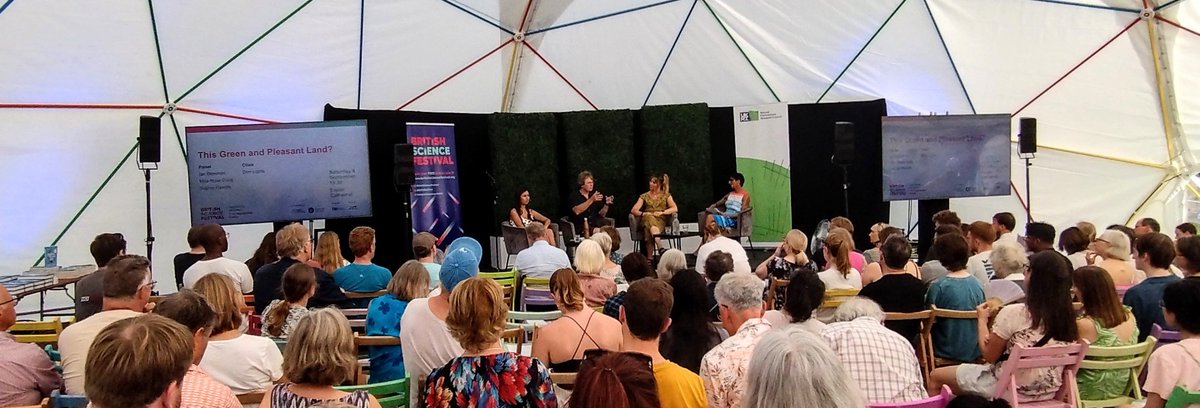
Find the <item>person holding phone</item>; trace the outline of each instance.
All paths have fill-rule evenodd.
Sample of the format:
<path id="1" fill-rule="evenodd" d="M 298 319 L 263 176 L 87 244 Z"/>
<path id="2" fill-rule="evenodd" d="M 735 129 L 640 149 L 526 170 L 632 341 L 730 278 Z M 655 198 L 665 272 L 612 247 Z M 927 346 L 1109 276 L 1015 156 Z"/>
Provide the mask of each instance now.
<path id="1" fill-rule="evenodd" d="M 610 206 L 613 202 L 614 196 L 606 196 L 595 189 L 594 177 L 591 172 L 586 170 L 579 173 L 578 177 L 579 189 L 577 193 L 572 193 L 568 199 L 569 212 L 568 219 L 582 235 L 589 235 L 584 226 L 585 222 L 591 226 L 596 226 L 598 221 L 605 217 Z"/>

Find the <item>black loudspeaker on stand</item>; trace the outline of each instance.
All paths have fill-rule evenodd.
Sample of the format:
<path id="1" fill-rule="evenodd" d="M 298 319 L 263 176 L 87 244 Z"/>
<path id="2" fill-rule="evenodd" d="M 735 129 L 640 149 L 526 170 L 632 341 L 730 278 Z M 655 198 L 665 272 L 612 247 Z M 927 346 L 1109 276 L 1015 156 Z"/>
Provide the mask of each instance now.
<path id="1" fill-rule="evenodd" d="M 844 216 L 849 217 L 849 206 L 848 191 L 849 187 L 848 170 L 849 166 L 853 163 L 855 152 L 855 136 L 854 123 L 850 122 L 835 122 L 834 127 L 834 154 L 831 159 L 832 163 L 842 168 L 844 211 Z"/>
<path id="2" fill-rule="evenodd" d="M 1025 161 L 1025 202 L 1027 222 L 1032 222 L 1030 176 L 1031 160 L 1035 158 L 1037 149 L 1037 123 L 1036 118 L 1023 117 L 1019 119 L 1019 130 L 1018 137 L 1019 157 Z"/>
<path id="3" fill-rule="evenodd" d="M 161 116 L 141 116 L 140 121 L 138 141 L 139 160 L 138 169 L 144 171 L 146 200 L 146 258 L 152 261 L 154 239 L 151 214 L 151 171 L 158 169 L 158 164 L 161 160 Z"/>

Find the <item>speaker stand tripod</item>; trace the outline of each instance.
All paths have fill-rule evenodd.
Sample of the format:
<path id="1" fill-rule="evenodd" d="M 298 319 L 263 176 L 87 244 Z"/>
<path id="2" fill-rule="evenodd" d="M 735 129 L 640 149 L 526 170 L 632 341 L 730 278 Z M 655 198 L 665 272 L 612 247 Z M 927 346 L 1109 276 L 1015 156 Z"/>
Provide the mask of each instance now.
<path id="1" fill-rule="evenodd" d="M 146 247 L 146 258 L 152 262 L 153 245 L 155 241 L 152 224 L 151 183 L 151 171 L 158 170 L 157 163 L 145 163 L 139 162 L 138 168 L 144 172 L 146 203 L 146 237 L 145 241 Z"/>
<path id="2" fill-rule="evenodd" d="M 1031 160 L 1036 157 L 1034 153 L 1022 153 L 1018 155 L 1025 163 L 1024 169 L 1025 177 L 1025 207 L 1027 218 L 1027 222 L 1033 222 L 1031 206 L 1031 183 L 1030 185 Z"/>
<path id="3" fill-rule="evenodd" d="M 842 169 L 842 186 L 843 192 L 844 214 L 846 217 L 850 217 L 849 208 L 849 203 L 848 192 L 850 183 L 848 176 L 848 169 L 849 165 L 842 164 L 838 166 Z"/>

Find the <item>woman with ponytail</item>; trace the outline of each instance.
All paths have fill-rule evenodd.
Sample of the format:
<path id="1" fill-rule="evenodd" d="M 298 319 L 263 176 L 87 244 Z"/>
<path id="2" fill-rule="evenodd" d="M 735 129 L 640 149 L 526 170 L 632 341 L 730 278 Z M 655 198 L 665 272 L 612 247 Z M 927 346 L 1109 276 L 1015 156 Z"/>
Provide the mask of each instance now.
<path id="1" fill-rule="evenodd" d="M 828 269 L 817 274 L 825 285 L 827 290 L 834 289 L 862 289 L 862 281 L 860 272 L 851 266 L 849 254 L 852 246 L 852 239 L 848 231 L 842 228 L 833 228 L 829 232 L 824 242 L 823 252 Z"/>
<path id="2" fill-rule="evenodd" d="M 640 195 L 630 211 L 632 215 L 640 218 L 640 224 L 642 228 L 648 253 L 653 255 L 661 244 L 661 239 L 654 236 L 666 230 L 666 216 L 678 213 L 678 208 L 669 191 L 669 178 L 667 174 L 651 176 L 649 182 L 649 191 Z"/>
<path id="3" fill-rule="evenodd" d="M 263 311 L 263 332 L 271 337 L 283 339 L 287 338 L 300 319 L 309 313 L 307 306 L 308 301 L 315 293 L 317 287 L 314 268 L 302 263 L 297 263 L 288 268 L 283 275 L 281 288 L 284 298 L 273 300 Z"/>

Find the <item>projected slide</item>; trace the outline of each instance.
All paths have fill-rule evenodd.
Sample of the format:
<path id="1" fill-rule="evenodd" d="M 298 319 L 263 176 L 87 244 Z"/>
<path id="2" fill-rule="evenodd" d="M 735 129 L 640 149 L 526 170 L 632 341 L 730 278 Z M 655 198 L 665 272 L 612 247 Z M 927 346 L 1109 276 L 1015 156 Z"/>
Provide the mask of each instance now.
<path id="1" fill-rule="evenodd" d="M 1005 114 L 990 115 L 958 115 L 942 116 L 884 117 L 882 123 L 883 197 L 884 201 L 932 199 L 1004 195 L 1009 194 L 1010 172 L 1010 145 L 1011 123 L 1010 116 Z"/>
<path id="2" fill-rule="evenodd" d="M 372 210 L 365 120 L 284 124 L 190 127 L 186 129 L 189 185 L 192 223 L 238 224 L 283 221 L 372 216 Z"/>

